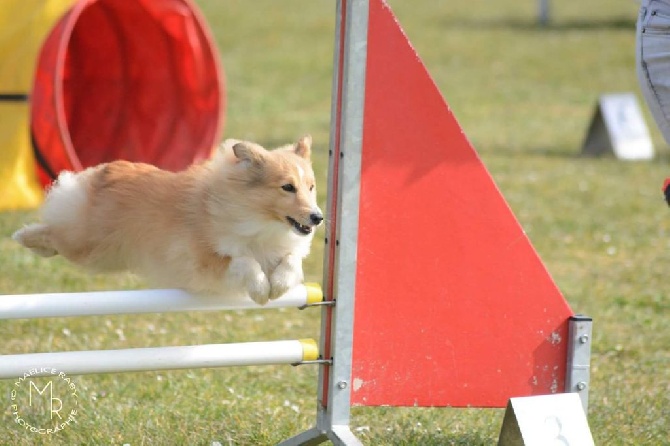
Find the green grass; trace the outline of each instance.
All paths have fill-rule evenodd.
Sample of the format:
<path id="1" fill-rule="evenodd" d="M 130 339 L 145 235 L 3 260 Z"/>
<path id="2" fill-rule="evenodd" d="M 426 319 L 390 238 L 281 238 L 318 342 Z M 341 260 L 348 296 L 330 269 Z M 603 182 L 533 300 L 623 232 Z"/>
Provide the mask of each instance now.
<path id="1" fill-rule="evenodd" d="M 599 93 L 637 90 L 634 62 L 634 26 L 637 4 L 627 0 L 553 1 L 552 24 L 546 28 L 535 26 L 535 1 L 459 2 L 393 0 L 391 4 L 417 50 L 573 309 L 595 318 L 589 422 L 597 445 L 670 445 L 667 432 L 670 425 L 670 340 L 667 266 L 670 262 L 670 215 L 661 198 L 660 186 L 667 173 L 668 151 L 645 111 L 659 154 L 657 161 L 636 163 L 579 157 L 579 151 Z M 15 445 L 50 444 L 212 445 L 270 445 L 312 426 L 315 417 L 316 369 L 306 366 L 237 368 L 74 377 L 81 395 L 79 423 L 52 437 L 41 438 L 17 429 L 7 409 L 0 420 L 0 443 Z M 334 2 L 308 0 L 199 1 L 218 41 L 226 74 L 228 104 L 224 136 L 253 139 L 269 145 L 287 142 L 308 131 L 316 140 L 315 166 L 320 179 L 320 201 L 325 202 L 326 155 L 329 127 Z M 190 344 L 318 336 L 317 312 L 260 311 L 247 312 L 103 317 L 1 322 L 0 329 L 4 353 Z M 352 427 L 368 445 L 495 445 L 502 420 L 501 409 L 353 408 Z M 0 292 L 7 293 L 132 288 L 143 286 L 139 280 L 125 276 L 88 276 L 58 259 L 45 261 L 22 251 L 8 237 L 12 231 L 35 218 L 31 212 L 6 212 L 0 215 Z M 321 277 L 322 232 L 305 267 L 309 280 Z M 0 383 L 9 406 L 10 381 Z"/>

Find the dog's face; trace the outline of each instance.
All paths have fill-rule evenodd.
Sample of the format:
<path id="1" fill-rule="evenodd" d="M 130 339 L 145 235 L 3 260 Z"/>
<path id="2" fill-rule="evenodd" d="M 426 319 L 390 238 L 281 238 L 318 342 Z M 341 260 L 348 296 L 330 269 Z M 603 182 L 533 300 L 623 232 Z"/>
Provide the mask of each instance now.
<path id="1" fill-rule="evenodd" d="M 295 144 L 268 151 L 256 144 L 247 142 L 237 142 L 232 148 L 236 161 L 237 178 L 242 182 L 245 189 L 243 199 L 254 209 L 255 213 L 273 221 L 281 222 L 289 227 L 297 234 L 303 236 L 311 235 L 314 228 L 322 222 L 323 215 L 316 202 L 316 187 L 314 174 L 310 160 L 312 139 L 306 135 Z"/>

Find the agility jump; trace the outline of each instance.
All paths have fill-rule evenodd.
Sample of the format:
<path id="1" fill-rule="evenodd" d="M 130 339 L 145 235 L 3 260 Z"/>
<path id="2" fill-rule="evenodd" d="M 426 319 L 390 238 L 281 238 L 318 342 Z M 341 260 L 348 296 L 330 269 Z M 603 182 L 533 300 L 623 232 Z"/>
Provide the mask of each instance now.
<path id="1" fill-rule="evenodd" d="M 576 316 L 558 289 L 384 0 L 337 0 L 335 56 L 332 108 L 323 301 L 318 353 L 296 340 L 292 345 L 303 349 L 302 358 L 318 356 L 319 374 L 316 426 L 285 441 L 283 445 L 315 445 L 328 440 L 337 445 L 361 445 L 349 427 L 351 406 L 403 406 L 504 407 L 511 397 L 577 392 L 585 408 L 588 403 L 591 318 Z"/>
<path id="2" fill-rule="evenodd" d="M 300 339 L 263 342 L 248 342 L 242 343 L 84 351 L 17 354 L 0 356 L 0 379 L 15 379 L 30 370 L 45 367 L 72 375 L 221 367 L 281 364 L 297 365 L 308 362 L 317 362 L 319 358 L 317 342 L 312 339 Z M 180 290 L 146 290 L 79 293 L 61 293 L 0 296 L 0 319 L 37 318 L 168 312 L 234 310 L 257 308 L 280 308 L 295 307 L 304 308 L 322 302 L 322 294 L 319 285 L 309 284 L 293 288 L 283 296 L 264 307 L 260 307 L 248 299 L 235 302 L 213 297 L 205 298 L 190 295 Z M 50 372 L 38 373 L 31 376 L 45 376 Z"/>

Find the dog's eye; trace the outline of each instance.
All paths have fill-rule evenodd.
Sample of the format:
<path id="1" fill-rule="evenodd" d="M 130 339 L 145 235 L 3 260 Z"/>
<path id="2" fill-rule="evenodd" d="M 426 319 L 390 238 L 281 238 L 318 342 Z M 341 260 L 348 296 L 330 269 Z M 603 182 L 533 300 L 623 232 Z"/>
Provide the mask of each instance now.
<path id="1" fill-rule="evenodd" d="M 311 193 L 312 190 L 313 191 L 315 186 L 313 185 L 311 185 L 309 189 Z"/>
<path id="2" fill-rule="evenodd" d="M 284 191 L 292 193 L 296 193 L 296 189 L 294 185 L 290 183 L 287 183 L 280 187 L 284 190 Z"/>

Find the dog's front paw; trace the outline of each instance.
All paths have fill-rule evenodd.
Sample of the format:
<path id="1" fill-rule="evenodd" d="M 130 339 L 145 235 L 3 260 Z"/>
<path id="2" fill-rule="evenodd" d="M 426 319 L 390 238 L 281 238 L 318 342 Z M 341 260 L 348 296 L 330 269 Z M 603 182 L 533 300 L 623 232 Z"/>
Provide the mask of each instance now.
<path id="1" fill-rule="evenodd" d="M 260 305 L 265 305 L 271 297 L 271 286 L 265 274 L 261 272 L 261 273 L 256 275 L 256 277 L 249 281 L 247 285 L 248 293 L 252 300 Z"/>
<path id="2" fill-rule="evenodd" d="M 301 269 L 297 269 L 288 262 L 283 262 L 275 269 L 270 278 L 270 296 L 269 298 L 273 300 L 278 298 L 284 294 L 290 289 L 298 285 L 303 282 L 303 275 Z"/>
<path id="3" fill-rule="evenodd" d="M 270 283 L 265 273 L 263 272 L 259 263 L 253 259 L 248 257 L 239 257 L 233 259 L 229 266 L 228 277 L 232 285 L 237 289 L 243 289 L 248 293 L 252 300 L 260 305 L 266 304 L 270 297 Z"/>
<path id="4" fill-rule="evenodd" d="M 292 286 L 288 280 L 286 280 L 286 277 L 277 277 L 276 273 L 272 278 L 270 286 L 270 291 L 269 298 L 272 300 L 276 299 L 285 294 Z"/>

